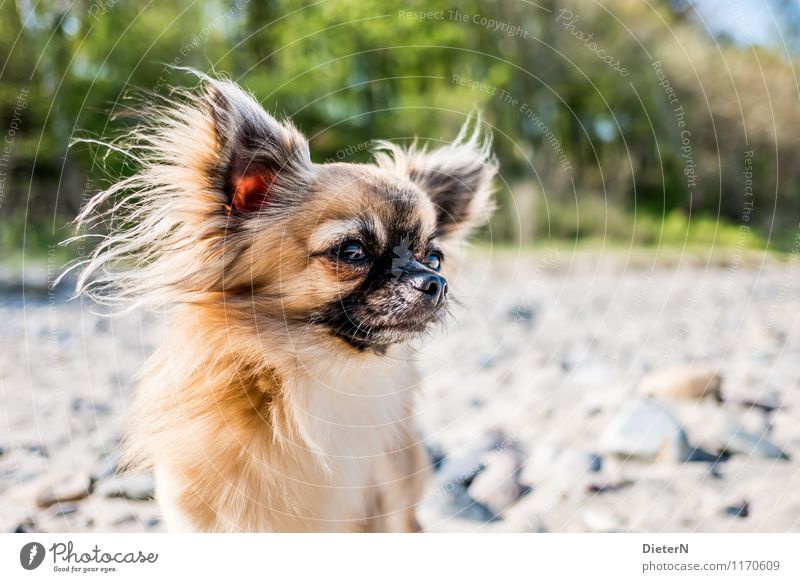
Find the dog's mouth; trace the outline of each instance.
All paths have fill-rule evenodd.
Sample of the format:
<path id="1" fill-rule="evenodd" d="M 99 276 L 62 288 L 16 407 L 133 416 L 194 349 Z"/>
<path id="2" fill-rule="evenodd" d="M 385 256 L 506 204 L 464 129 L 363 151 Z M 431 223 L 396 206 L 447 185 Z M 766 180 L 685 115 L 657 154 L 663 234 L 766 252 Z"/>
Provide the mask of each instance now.
<path id="1" fill-rule="evenodd" d="M 371 313 L 365 309 L 348 310 L 344 305 L 334 317 L 324 317 L 315 322 L 324 326 L 331 335 L 345 341 L 356 349 L 384 349 L 390 345 L 407 342 L 434 330 L 446 317 L 446 305 L 442 304 L 433 309 L 412 311 L 406 314 L 380 313 Z"/>

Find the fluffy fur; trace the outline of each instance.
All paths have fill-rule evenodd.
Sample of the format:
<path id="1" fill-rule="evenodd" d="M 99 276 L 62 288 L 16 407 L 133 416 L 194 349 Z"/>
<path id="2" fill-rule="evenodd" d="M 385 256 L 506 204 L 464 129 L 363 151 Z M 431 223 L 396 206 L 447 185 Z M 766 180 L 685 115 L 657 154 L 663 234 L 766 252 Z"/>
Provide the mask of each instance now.
<path id="1" fill-rule="evenodd" d="M 274 119 L 249 95 L 231 82 L 205 78 L 202 91 L 185 94 L 147 114 L 149 121 L 137 128 L 119 148 L 136 161 L 139 171 L 94 197 L 79 217 L 81 225 L 104 221 L 108 232 L 81 267 L 78 290 L 101 302 L 153 309 L 169 306 L 166 338 L 142 371 L 134 396 L 125 456 L 130 466 L 155 472 L 158 498 L 171 531 L 416 531 L 414 508 L 423 486 L 428 466 L 411 422 L 414 396 L 419 383 L 409 342 L 442 320 L 446 307 L 447 252 L 488 215 L 495 164 L 479 129 L 463 130 L 455 142 L 431 151 L 382 143 L 373 164 L 313 164 L 306 140 L 291 123 Z"/>

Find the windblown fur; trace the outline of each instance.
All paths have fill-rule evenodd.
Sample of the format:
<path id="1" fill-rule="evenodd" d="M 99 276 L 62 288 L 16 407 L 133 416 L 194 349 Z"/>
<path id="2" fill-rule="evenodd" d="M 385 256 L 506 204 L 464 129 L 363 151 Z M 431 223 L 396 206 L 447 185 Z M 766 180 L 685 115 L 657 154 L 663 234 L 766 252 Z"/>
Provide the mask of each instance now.
<path id="1" fill-rule="evenodd" d="M 82 226 L 104 221 L 108 233 L 81 266 L 78 291 L 104 303 L 151 309 L 169 306 L 166 336 L 143 370 L 134 395 L 125 455 L 130 466 L 155 472 L 158 498 L 170 529 L 193 531 L 416 531 L 414 511 L 428 467 L 412 423 L 413 398 L 419 383 L 408 343 L 443 318 L 447 260 L 442 251 L 488 217 L 495 164 L 477 123 L 471 134 L 464 128 L 456 141 L 434 151 L 382 143 L 374 165 L 313 164 L 306 140 L 290 122 L 276 120 L 233 83 L 205 78 L 202 91 L 185 93 L 146 114 L 147 120 L 119 148 L 137 163 L 139 172 L 93 197 L 78 219 Z"/>

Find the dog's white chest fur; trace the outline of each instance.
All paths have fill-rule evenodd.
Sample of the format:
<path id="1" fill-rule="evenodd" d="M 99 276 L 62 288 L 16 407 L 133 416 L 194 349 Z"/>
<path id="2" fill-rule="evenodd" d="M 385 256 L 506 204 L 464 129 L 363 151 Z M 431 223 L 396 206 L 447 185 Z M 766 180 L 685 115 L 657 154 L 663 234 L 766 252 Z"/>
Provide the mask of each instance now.
<path id="1" fill-rule="evenodd" d="M 404 446 L 418 380 L 416 369 L 410 361 L 381 358 L 370 356 L 344 362 L 319 360 L 313 368 L 304 370 L 294 379 L 289 379 L 299 426 L 304 430 L 304 440 L 315 447 L 311 452 L 330 480 L 330 502 L 323 505 L 335 514 L 356 515 L 364 513 L 363 504 L 367 502 L 366 490 L 380 485 L 380 467 L 387 454 L 392 454 Z"/>
<path id="2" fill-rule="evenodd" d="M 342 459 L 361 459 L 384 453 L 403 421 L 407 419 L 418 380 L 416 371 L 411 361 L 379 359 L 376 355 L 343 362 L 339 359 L 322 360 L 289 381 L 294 386 L 290 389 L 297 397 L 295 404 L 305 423 L 311 441 L 319 444 L 324 453 Z"/>

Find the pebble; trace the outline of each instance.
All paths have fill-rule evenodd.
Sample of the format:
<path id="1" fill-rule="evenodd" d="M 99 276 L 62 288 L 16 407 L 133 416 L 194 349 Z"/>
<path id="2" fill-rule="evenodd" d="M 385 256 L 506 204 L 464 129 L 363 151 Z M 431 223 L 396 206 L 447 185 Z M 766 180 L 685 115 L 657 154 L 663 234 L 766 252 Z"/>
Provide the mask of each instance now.
<path id="1" fill-rule="evenodd" d="M 446 454 L 439 443 L 426 443 L 425 446 L 432 469 L 435 473 L 440 470 L 442 465 L 446 458 Z"/>
<path id="2" fill-rule="evenodd" d="M 524 490 L 519 481 L 520 469 L 520 460 L 518 454 L 507 448 L 502 450 L 489 452 L 482 457 L 483 469 L 474 477 L 467 490 L 471 497 L 488 508 L 493 514 L 498 516 L 507 508 L 523 495 Z"/>
<path id="3" fill-rule="evenodd" d="M 496 520 L 496 513 L 470 496 L 464 485 L 453 484 L 445 488 L 437 489 L 435 493 L 422 500 L 421 511 L 428 511 L 442 519 L 450 519 L 454 518 L 479 522 L 491 522 Z"/>
<path id="4" fill-rule="evenodd" d="M 593 495 L 596 494 L 614 492 L 618 491 L 633 484 L 633 481 L 623 480 L 614 482 L 608 481 L 591 483 L 586 486 L 586 492 Z"/>
<path id="5" fill-rule="evenodd" d="M 746 499 L 729 506 L 725 507 L 724 512 L 725 514 L 733 517 L 744 518 L 748 517 L 750 512 L 749 503 Z"/>
<path id="6" fill-rule="evenodd" d="M 589 531 L 594 532 L 619 532 L 626 529 L 626 520 L 622 517 L 612 510 L 601 507 L 588 507 L 581 514 L 582 519 Z"/>
<path id="7" fill-rule="evenodd" d="M 674 398 L 687 399 L 701 399 L 707 397 L 711 397 L 718 402 L 722 402 L 722 376 L 713 370 L 708 368 L 694 366 L 675 366 L 654 371 L 643 378 L 639 385 L 639 390 L 642 395 L 655 396 L 670 400 Z"/>
<path id="8" fill-rule="evenodd" d="M 688 462 L 703 462 L 716 463 L 724 460 L 724 455 L 720 455 L 712 453 L 700 447 L 691 447 L 689 450 L 685 459 Z"/>
<path id="9" fill-rule="evenodd" d="M 772 328 L 786 334 L 786 351 L 762 350 L 739 331 L 773 313 L 795 313 L 800 307 L 800 280 L 787 279 L 781 264 L 766 274 L 739 268 L 735 282 L 728 271 L 708 270 L 698 261 L 696 270 L 652 270 L 595 276 L 595 262 L 569 286 L 561 277 L 542 277 L 526 296 L 511 296 L 504 280 L 484 279 L 448 334 L 437 336 L 435 357 L 422 358 L 425 404 L 418 409 L 421 432 L 448 447 L 432 447 L 434 468 L 424 497 L 436 503 L 436 511 L 420 518 L 423 524 L 453 530 L 555 531 L 721 531 L 730 530 L 791 531 L 800 517 L 795 448 L 799 451 L 800 393 L 793 355 L 800 344 L 800 334 L 791 317 L 773 317 Z M 142 358 L 154 350 L 163 322 L 136 314 L 113 320 L 95 317 L 85 305 L 56 303 L 53 329 L 53 305 L 29 303 L 25 327 L 15 311 L 23 306 L 16 299 L 2 298 L 10 333 L 2 371 L 9 421 L 0 435 L 0 490 L 7 504 L 0 502 L 2 531 L 81 530 L 83 523 L 97 531 L 161 531 L 155 502 L 105 498 L 105 494 L 147 499 L 153 494 L 149 478 L 142 493 L 122 484 L 109 456 L 120 447 L 113 437 L 125 429 L 130 382 Z M 631 401 L 643 400 L 642 385 L 673 420 L 669 430 L 689 440 L 685 458 L 702 463 L 621 463 L 600 444 L 603 432 Z M 87 500 L 58 502 L 44 509 L 17 501 L 39 491 L 43 477 L 69 460 L 87 472 L 97 490 Z M 681 380 L 659 392 L 651 382 L 671 362 L 709 361 L 717 368 L 726 402 L 720 407 L 709 384 L 691 392 Z M 524 460 L 517 484 L 524 492 L 508 509 L 490 493 L 504 488 L 485 485 L 507 460 L 496 453 L 511 446 Z M 734 287 L 763 289 L 763 297 L 724 292 Z M 35 411 L 25 389 L 30 384 L 37 388 Z M 62 367 L 34 365 L 57 356 Z M 484 426 L 500 426 L 507 432 L 480 433 Z M 550 333 L 528 333 L 545 324 Z M 790 462 L 773 460 L 787 453 L 793 455 Z M 34 341 L 52 336 L 57 345 Z M 726 435 L 722 430 L 728 422 L 736 424 Z M 698 277 L 707 278 L 704 289 L 697 286 Z M 680 365 L 697 371 L 702 365 Z M 69 363 L 90 361 L 89 367 Z M 687 307 L 687 296 L 698 301 Z M 466 363 L 443 367 L 442 362 Z M 528 483 L 536 488 L 524 495 Z M 776 312 L 776 296 L 783 300 Z"/>
<path id="10" fill-rule="evenodd" d="M 721 449 L 732 454 L 740 454 L 750 456 L 757 456 L 765 458 L 789 460 L 789 456 L 779 447 L 767 439 L 765 435 L 759 435 L 752 433 L 733 423 L 729 423 L 724 426 L 719 437 Z"/>
<path id="11" fill-rule="evenodd" d="M 502 510 L 522 495 L 523 490 L 517 479 L 520 466 L 520 456 L 514 442 L 501 430 L 491 428 L 450 455 L 446 455 L 439 449 L 439 454 L 444 456 L 431 489 L 434 493 L 428 503 L 428 507 L 435 507 L 435 511 L 441 515 L 482 522 L 493 521 Z M 473 494 L 482 498 L 476 500 Z"/>
<path id="12" fill-rule="evenodd" d="M 660 403 L 652 399 L 638 399 L 626 403 L 611 420 L 600 437 L 600 446 L 605 452 L 625 457 L 631 457 L 647 460 L 653 460 L 660 458 L 678 461 L 683 461 L 689 458 L 691 451 L 685 431 L 672 414 Z"/>
<path id="13" fill-rule="evenodd" d="M 603 466 L 602 456 L 596 452 L 572 447 L 562 448 L 549 445 L 540 445 L 534 451 L 522 469 L 520 480 L 524 483 L 533 484 L 545 477 L 564 479 L 562 478 L 578 477 L 590 473 L 596 473 L 601 471 Z"/>
<path id="14" fill-rule="evenodd" d="M 484 453 L 495 450 L 502 450 L 513 446 L 512 440 L 502 431 L 495 429 L 486 431 L 474 440 L 466 444 L 451 455 L 445 455 L 441 462 L 436 482 L 439 485 L 446 485 L 450 483 L 468 484 L 484 467 Z"/>
<path id="15" fill-rule="evenodd" d="M 62 504 L 60 503 L 54 507 L 53 516 L 65 516 L 75 514 L 78 510 L 77 505 L 72 503 L 66 503 Z"/>
<path id="16" fill-rule="evenodd" d="M 24 445 L 24 450 L 32 454 L 43 457 L 48 457 L 47 451 L 43 445 L 36 443 L 32 444 Z"/>
<path id="17" fill-rule="evenodd" d="M 744 407 L 759 410 L 766 414 L 770 414 L 782 407 L 782 399 L 776 392 L 769 392 L 771 393 L 762 394 L 752 397 L 747 397 L 743 398 L 738 402 Z"/>
<path id="18" fill-rule="evenodd" d="M 116 476 L 101 482 L 97 486 L 96 493 L 102 496 L 112 498 L 121 498 L 139 501 L 145 501 L 153 499 L 155 494 L 155 488 L 153 478 L 148 474 L 132 474 Z"/>
<path id="19" fill-rule="evenodd" d="M 57 503 L 76 501 L 87 497 L 91 491 L 91 481 L 88 474 L 77 472 L 49 483 L 39 492 L 36 499 L 37 505 L 41 508 L 46 508 Z"/>
<path id="20" fill-rule="evenodd" d="M 511 321 L 517 323 L 523 323 L 530 325 L 533 323 L 535 316 L 534 312 L 528 305 L 520 304 L 508 311 L 508 316 Z"/>
<path id="21" fill-rule="evenodd" d="M 113 476 L 118 467 L 119 454 L 112 454 L 98 461 L 92 470 L 91 477 L 93 481 L 101 481 Z"/>
<path id="22" fill-rule="evenodd" d="M 26 519 L 18 524 L 14 529 L 12 533 L 38 533 L 39 529 L 31 519 Z"/>
<path id="23" fill-rule="evenodd" d="M 603 464 L 602 455 L 592 451 L 570 448 L 565 450 L 559 459 L 558 467 L 567 472 L 598 472 L 602 471 Z"/>
<path id="24" fill-rule="evenodd" d="M 118 526 L 130 523 L 134 523 L 137 519 L 135 515 L 129 512 L 125 512 L 120 515 L 112 520 L 112 525 Z"/>

